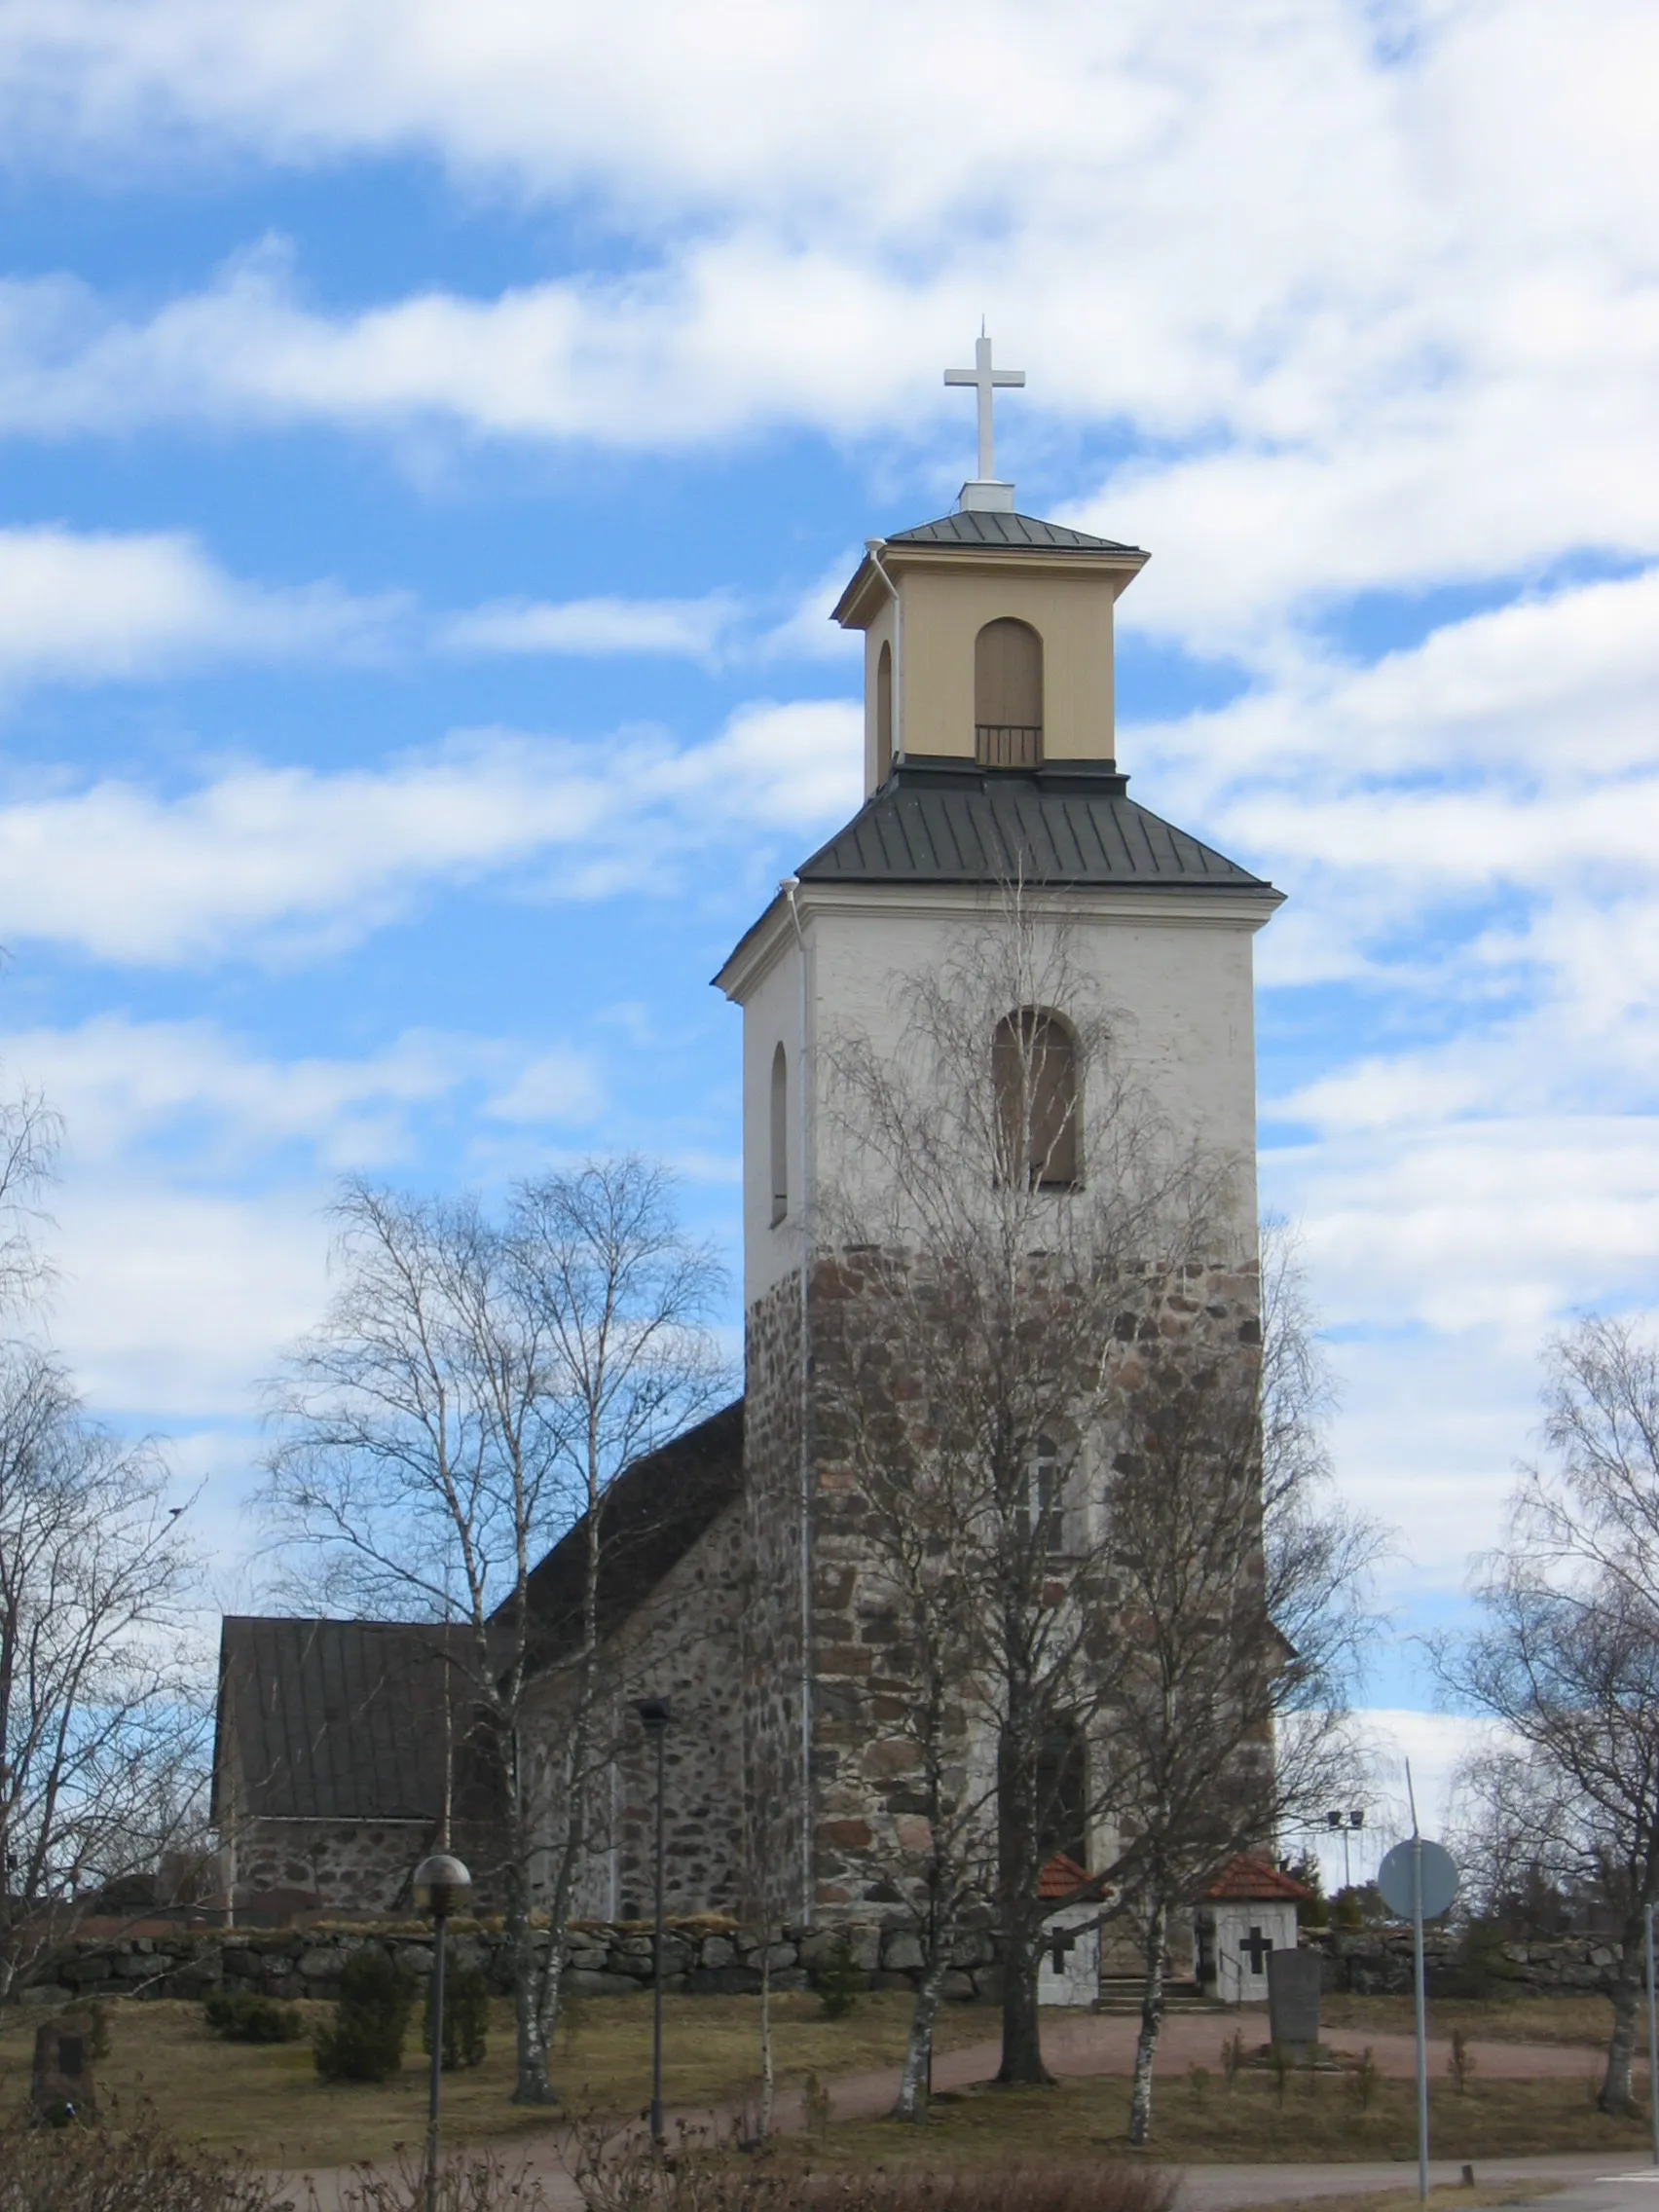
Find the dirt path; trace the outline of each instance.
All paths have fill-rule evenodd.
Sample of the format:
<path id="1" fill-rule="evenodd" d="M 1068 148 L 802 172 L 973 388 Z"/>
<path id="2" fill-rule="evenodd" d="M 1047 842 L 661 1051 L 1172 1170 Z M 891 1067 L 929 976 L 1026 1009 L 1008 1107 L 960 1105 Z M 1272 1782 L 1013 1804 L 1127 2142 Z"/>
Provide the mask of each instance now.
<path id="1" fill-rule="evenodd" d="M 1139 2022 L 1133 2016 L 1048 2010 L 1043 2017 L 1043 2043 L 1048 2066 L 1058 2077 L 1126 2076 L 1130 2072 Z M 1161 2077 L 1183 2073 L 1195 2062 L 1219 2071 L 1221 2046 L 1237 2026 L 1248 2053 L 1267 2041 L 1266 2007 L 1245 2007 L 1233 2013 L 1172 2013 L 1164 2022 L 1155 2070 Z M 1481 2080 L 1583 2079 L 1598 2056 L 1584 2046 L 1495 2041 L 1470 2041 Z M 1235 2177 L 1230 2202 L 1241 2204 L 1323 2192 L 1276 2187 L 1267 2177 L 1291 2174 L 1306 2184 L 1311 2168 L 1194 2167 L 1186 2202 L 1219 2207 L 1217 2175 Z M 875 2119 L 890 2111 L 898 2090 L 898 2068 L 890 2067 L 833 2078 L 829 2083 L 834 2119 Z M 524 2161 L 545 2186 L 550 2205 L 565 2212 L 581 2202 L 563 2162 L 558 2132 L 516 2142 L 504 2154 L 513 2171 Z M 1327 2039 L 1332 2049 L 1357 2054 L 1367 2046 L 1383 2076 L 1409 2079 L 1416 2070 L 1415 2039 L 1400 2033 L 1332 2031 Z M 1000 2059 L 999 2043 L 991 2038 L 935 2058 L 934 2088 L 959 2090 L 994 2079 Z M 670 2130 L 681 2120 L 725 2132 L 739 2114 L 731 2105 L 672 2113 Z M 799 2090 L 785 2088 L 776 2097 L 775 2123 L 780 2131 L 798 2132 L 806 2121 Z M 341 2173 L 314 2176 L 319 2212 L 337 2212 Z M 1444 2078 L 1451 2046 L 1448 2039 L 1429 2038 L 1430 2079 Z M 1369 2187 L 1345 2166 L 1349 2189 Z M 1384 2171 L 1397 2187 L 1400 2168 L 1390 2165 Z"/>

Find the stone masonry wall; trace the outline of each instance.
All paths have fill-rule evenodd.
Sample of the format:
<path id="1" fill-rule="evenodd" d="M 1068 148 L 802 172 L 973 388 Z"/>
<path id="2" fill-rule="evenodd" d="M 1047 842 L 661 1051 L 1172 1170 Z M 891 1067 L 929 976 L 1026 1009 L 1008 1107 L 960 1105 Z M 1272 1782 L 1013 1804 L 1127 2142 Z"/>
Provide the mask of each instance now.
<path id="1" fill-rule="evenodd" d="M 764 1886 L 769 1918 L 802 1915 L 808 1907 L 803 1870 L 803 1810 L 809 1779 L 803 1770 L 800 1443 L 801 1430 L 799 1283 L 792 1273 L 754 1304 L 746 1316 L 744 1597 L 742 1676 L 751 1885 Z"/>
<path id="2" fill-rule="evenodd" d="M 742 1606 L 742 1514 L 735 1504 L 717 1520 L 608 1641 L 602 1657 L 602 1687 L 594 1716 L 594 1771 L 587 1803 L 587 1850 L 575 1892 L 576 1910 L 597 1919 L 627 1919 L 649 1911 L 655 1881 L 655 1753 L 636 1715 L 637 1700 L 664 1698 L 673 1716 L 664 1741 L 665 1898 L 670 1914 L 735 1911 L 740 1903 L 742 1729 L 740 1617 Z M 552 1676 L 531 1694 L 531 1726 L 555 1762 L 567 1729 L 568 1686 Z M 551 1840 L 562 1832 L 565 1807 L 555 1791 L 543 1805 L 540 1832 Z M 552 1878 L 544 1862 L 540 1886 Z"/>
<path id="3" fill-rule="evenodd" d="M 1606 1937 L 1572 1936 L 1550 1940 L 1502 1942 L 1490 1956 L 1482 1951 L 1480 1982 L 1490 1994 L 1581 1996 L 1604 1989 L 1622 1958 L 1622 1945 Z M 1413 1986 L 1413 1939 L 1409 1927 L 1353 1931 L 1301 1930 L 1300 1946 L 1317 1952 L 1323 1962 L 1322 1982 L 1325 1990 L 1369 1994 L 1406 1994 Z M 1451 1993 L 1466 1976 L 1464 1935 L 1460 1930 L 1430 1926 L 1424 1932 L 1425 1979 L 1431 1994 Z"/>
<path id="4" fill-rule="evenodd" d="M 359 1823 L 248 1819 L 235 1830 L 236 1887 L 239 1899 L 255 1906 L 262 1896 L 288 1900 L 314 1899 L 342 1912 L 383 1916 L 407 1906 L 413 1867 L 431 1845 L 432 1827 L 429 1822 Z"/>
<path id="5" fill-rule="evenodd" d="M 416 1976 L 431 1972 L 431 1936 L 419 1923 L 392 1926 L 279 1932 L 231 1930 L 80 1941 L 19 1994 L 24 2005 L 53 2005 L 95 1995 L 201 1999 L 221 1989 L 249 1989 L 282 2000 L 334 1998 L 347 1958 L 367 1944 L 379 1944 Z M 664 1941 L 668 1988 L 697 1995 L 757 1992 L 762 1937 L 713 1916 L 669 1924 Z M 583 1997 L 623 1996 L 648 1990 L 653 1973 L 653 1936 L 648 1924 L 572 1925 L 566 1987 Z M 870 1987 L 907 1989 L 919 1979 L 920 1950 L 913 1934 L 866 1923 L 846 1925 L 854 1962 Z M 842 1931 L 784 1925 L 771 1931 L 771 1985 L 781 1991 L 805 1988 Z M 944 1994 L 957 2002 L 1000 1997 L 995 1936 L 977 1930 L 962 1936 Z M 503 1938 L 490 1928 L 458 1921 L 451 1935 L 451 1957 L 482 1969 L 498 1993 L 511 1987 Z"/>
<path id="6" fill-rule="evenodd" d="M 825 1912 L 903 1910 L 890 1872 L 925 1846 L 924 1801 L 914 1742 L 902 1723 L 912 1688 L 858 1475 L 852 1440 L 837 1435 L 831 1377 L 841 1333 L 836 1316 L 874 1281 L 874 1264 L 853 1253 L 814 1271 L 812 1301 L 815 1418 L 812 1639 L 814 1677 L 815 1895 Z M 1257 1272 L 1196 1263 L 1155 1289 L 1151 1279 L 1125 1270 L 1114 1333 L 1119 1368 L 1126 1383 L 1135 1381 L 1137 1346 L 1203 1331 L 1251 1358 L 1261 1340 Z M 916 1386 L 886 1354 L 877 1331 L 860 1332 L 853 1324 L 864 1389 L 875 1388 L 897 1403 Z M 1108 1430 L 1097 1438 L 1089 1490 L 1102 1489 L 1120 1443 Z M 1067 1506 L 1081 1548 L 1093 1540 L 1078 1518 L 1096 1509 L 1085 1498 Z M 1090 1850 L 1096 1865 L 1112 1857 L 1117 1839 L 1096 1828 Z M 964 1754 L 988 1772 L 991 1747 L 964 1741 Z"/>

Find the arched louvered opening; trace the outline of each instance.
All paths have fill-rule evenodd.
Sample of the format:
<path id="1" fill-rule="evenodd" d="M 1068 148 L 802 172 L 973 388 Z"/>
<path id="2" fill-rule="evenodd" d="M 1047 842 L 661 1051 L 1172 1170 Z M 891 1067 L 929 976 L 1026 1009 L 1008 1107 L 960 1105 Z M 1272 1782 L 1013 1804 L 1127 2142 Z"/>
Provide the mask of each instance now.
<path id="1" fill-rule="evenodd" d="M 785 1049 L 780 1041 L 774 1052 L 770 1081 L 769 1119 L 771 1196 L 770 1224 L 775 1227 L 784 1221 L 789 1211 L 788 1146 L 788 1068 Z"/>
<path id="2" fill-rule="evenodd" d="M 1061 1190 L 1075 1187 L 1081 1180 L 1080 1105 L 1076 1043 L 1070 1027 L 1059 1015 L 1044 1010 L 1026 1008 L 1008 1014 L 998 1025 L 993 1042 L 993 1082 L 996 1107 L 999 1180 L 1025 1180 L 1033 1188 Z"/>
<path id="3" fill-rule="evenodd" d="M 875 695 L 876 756 L 875 781 L 878 788 L 885 783 L 892 769 L 894 747 L 893 722 L 893 656 L 890 643 L 882 642 L 877 660 Z"/>
<path id="4" fill-rule="evenodd" d="M 976 754 L 980 764 L 993 767 L 1027 767 L 1039 764 L 1043 756 L 1043 645 L 1039 633 L 1028 624 L 1013 618 L 998 618 L 978 630 L 975 646 Z"/>

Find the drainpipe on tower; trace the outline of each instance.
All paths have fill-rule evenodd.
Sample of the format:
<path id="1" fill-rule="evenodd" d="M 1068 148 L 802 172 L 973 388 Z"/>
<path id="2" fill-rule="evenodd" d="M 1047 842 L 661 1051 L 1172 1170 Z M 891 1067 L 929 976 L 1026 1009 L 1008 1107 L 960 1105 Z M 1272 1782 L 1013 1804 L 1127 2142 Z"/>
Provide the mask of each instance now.
<path id="1" fill-rule="evenodd" d="M 799 1404 L 798 1528 L 801 1608 L 800 1700 L 802 1923 L 810 1926 L 813 1916 L 812 1790 L 811 1784 L 811 1518 L 809 1275 L 813 1228 L 809 1117 L 811 1093 L 808 1072 L 809 981 L 804 933 L 797 901 L 799 878 L 792 875 L 782 882 L 796 936 L 800 973 L 799 1053 L 800 1233 L 798 1321 Z"/>
<path id="2" fill-rule="evenodd" d="M 892 747 L 894 760 L 903 757 L 903 604 L 895 584 L 881 558 L 885 540 L 879 537 L 866 540 L 866 552 L 892 596 L 894 611 L 892 688 Z"/>

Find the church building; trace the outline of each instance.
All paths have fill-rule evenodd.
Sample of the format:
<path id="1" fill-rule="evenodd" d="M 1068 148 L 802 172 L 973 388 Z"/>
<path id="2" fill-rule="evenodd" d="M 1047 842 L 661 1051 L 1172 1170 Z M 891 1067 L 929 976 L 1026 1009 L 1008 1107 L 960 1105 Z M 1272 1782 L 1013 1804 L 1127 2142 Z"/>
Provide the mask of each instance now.
<path id="1" fill-rule="evenodd" d="M 825 1041 L 852 1023 L 883 1052 L 904 1053 L 900 992 L 1014 882 L 1065 925 L 1072 956 L 1111 1003 L 1139 1079 L 1182 1140 L 1238 1165 L 1224 1249 L 1201 1287 L 1207 1307 L 1247 1342 L 1257 1313 L 1252 939 L 1281 901 L 1272 886 L 1137 802 L 1117 757 L 1114 670 L 1115 607 L 1149 559 L 1142 549 L 1024 514 L 994 470 L 992 389 L 1022 378 L 994 368 L 983 337 L 974 370 L 951 375 L 977 391 L 980 465 L 951 514 L 868 541 L 832 618 L 864 638 L 864 803 L 781 885 L 714 977 L 742 1017 L 744 1398 L 618 1477 L 604 1574 L 615 1751 L 576 1907 L 604 1920 L 644 1914 L 652 1888 L 654 1755 L 631 1714 L 641 1697 L 667 1700 L 667 1888 L 671 1913 L 739 1910 L 757 1854 L 769 1865 L 768 1918 L 796 1921 L 870 1918 L 895 1901 L 878 1845 L 899 1802 L 871 1715 L 883 1686 L 880 1625 L 866 1606 L 855 1516 L 814 1419 L 813 1377 L 820 1314 L 816 1199 L 837 1168 L 826 1096 Z M 387 1910 L 440 1817 L 432 1760 L 388 1752 L 383 1708 L 355 1710 L 343 1685 L 365 1664 L 361 1624 L 315 1622 L 281 1650 L 258 1623 L 227 1622 L 214 1788 L 240 1911 L 258 1911 L 261 1889 L 306 1892 L 330 1910 Z M 581 1537 L 572 1531 L 538 1568 L 534 1593 L 553 1654 Z M 1085 1177 L 1091 1100 L 1081 1095 L 1064 1118 L 1071 1147 L 1048 1171 Z M 1064 1846 L 1085 1868 L 1103 1864 L 1112 1840 L 1078 1832 Z M 271 1702 L 309 1699 L 315 1724 L 274 1725 Z M 1066 1009 L 1008 1009 L 1009 1017 L 1052 1022 L 1061 1071 Z M 410 1676 L 410 1661 L 384 1643 L 372 1656 L 383 1679 Z M 540 1725 L 560 1726 L 551 1672 Z M 431 1629 L 380 1630 L 416 1649 Z"/>

